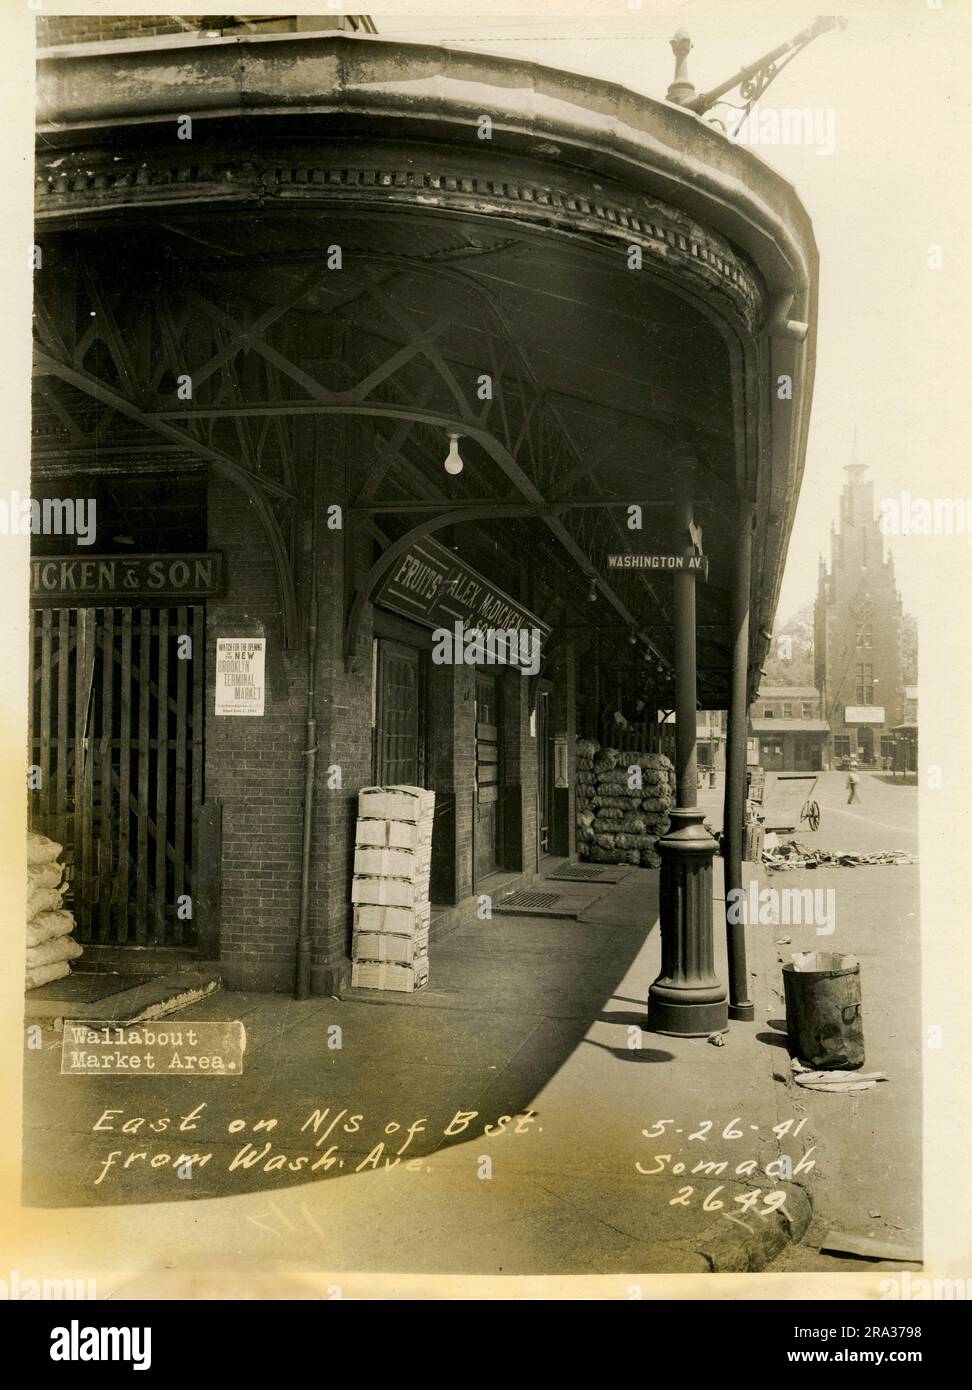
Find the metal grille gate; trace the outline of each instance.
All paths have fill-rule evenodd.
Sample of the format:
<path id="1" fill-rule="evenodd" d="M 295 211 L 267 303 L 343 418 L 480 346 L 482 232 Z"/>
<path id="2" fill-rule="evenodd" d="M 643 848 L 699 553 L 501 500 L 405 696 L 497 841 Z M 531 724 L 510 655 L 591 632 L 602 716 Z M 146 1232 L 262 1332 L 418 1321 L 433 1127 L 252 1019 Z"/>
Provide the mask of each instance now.
<path id="1" fill-rule="evenodd" d="M 195 944 L 194 922 L 178 904 L 192 897 L 195 877 L 198 810 L 202 797 L 203 664 L 205 645 L 204 608 L 197 605 L 166 608 L 43 608 L 32 613 L 33 686 L 30 707 L 29 747 L 37 785 L 30 795 L 30 827 L 63 844 L 71 886 L 67 904 L 75 914 L 79 939 L 91 943 L 189 947 Z"/>

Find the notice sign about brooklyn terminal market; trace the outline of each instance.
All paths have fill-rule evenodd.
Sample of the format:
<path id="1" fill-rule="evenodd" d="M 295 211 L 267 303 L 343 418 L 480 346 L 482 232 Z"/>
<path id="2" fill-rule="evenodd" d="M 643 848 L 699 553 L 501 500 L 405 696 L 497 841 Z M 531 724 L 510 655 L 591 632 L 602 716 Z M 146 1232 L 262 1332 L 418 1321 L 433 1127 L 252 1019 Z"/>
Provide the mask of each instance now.
<path id="1" fill-rule="evenodd" d="M 216 644 L 215 715 L 242 716 L 262 716 L 264 712 L 266 638 L 219 637 Z"/>

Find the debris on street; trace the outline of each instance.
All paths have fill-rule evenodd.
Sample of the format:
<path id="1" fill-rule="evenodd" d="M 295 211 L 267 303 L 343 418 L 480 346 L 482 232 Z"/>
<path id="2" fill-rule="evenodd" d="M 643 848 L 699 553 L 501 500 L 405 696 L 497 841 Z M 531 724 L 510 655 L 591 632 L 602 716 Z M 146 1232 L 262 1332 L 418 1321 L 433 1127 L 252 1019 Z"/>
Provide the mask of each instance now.
<path id="1" fill-rule="evenodd" d="M 761 862 L 771 870 L 814 869 L 821 865 L 835 865 L 849 867 L 865 865 L 913 865 L 918 862 L 915 854 L 902 850 L 894 850 L 868 853 L 850 850 L 831 850 L 815 847 L 811 848 L 797 840 L 793 839 L 779 842 L 772 846 L 765 841 Z"/>
<path id="2" fill-rule="evenodd" d="M 815 1091 L 846 1092 L 868 1090 L 881 1081 L 889 1081 L 888 1076 L 882 1072 L 860 1073 L 850 1074 L 846 1071 L 835 1070 L 819 1071 L 808 1068 L 795 1057 L 791 1065 L 794 1080 L 802 1086 Z"/>

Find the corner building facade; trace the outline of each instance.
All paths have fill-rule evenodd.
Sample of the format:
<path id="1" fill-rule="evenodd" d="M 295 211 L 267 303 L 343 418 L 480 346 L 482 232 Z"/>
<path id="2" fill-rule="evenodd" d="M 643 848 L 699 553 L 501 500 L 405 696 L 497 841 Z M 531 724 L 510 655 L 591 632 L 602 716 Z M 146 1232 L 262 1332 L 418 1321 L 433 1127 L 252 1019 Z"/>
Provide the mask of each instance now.
<path id="1" fill-rule="evenodd" d="M 81 570 L 67 537 L 38 537 L 31 750 L 43 774 L 30 811 L 35 826 L 70 846 L 80 933 L 93 960 L 215 961 L 229 986 L 284 989 L 291 985 L 302 887 L 308 890 L 314 991 L 333 994 L 348 981 L 354 819 L 361 786 L 409 782 L 437 792 L 432 858 L 433 939 L 485 894 L 575 854 L 574 753 L 577 719 L 637 698 L 652 716 L 672 705 L 676 636 L 670 579 L 607 563 L 615 553 L 682 551 L 675 501 L 690 489 L 708 566 L 697 590 L 699 706 L 728 708 L 740 519 L 752 532 L 743 657 L 753 698 L 802 472 L 812 380 L 817 258 L 808 219 L 788 184 L 690 112 L 597 81 L 498 58 L 332 33 L 115 36 L 111 44 L 71 43 L 67 24 L 39 56 L 34 495 L 98 498 L 97 564 Z M 539 636 L 536 669 L 433 659 L 436 630 L 494 624 Z M 220 642 L 261 648 L 262 714 L 221 705 Z M 311 841 L 304 854 L 305 774 L 313 750 Z M 408 581 L 421 572 L 438 578 L 421 592 Z M 462 472 L 443 467 L 455 439 Z"/>

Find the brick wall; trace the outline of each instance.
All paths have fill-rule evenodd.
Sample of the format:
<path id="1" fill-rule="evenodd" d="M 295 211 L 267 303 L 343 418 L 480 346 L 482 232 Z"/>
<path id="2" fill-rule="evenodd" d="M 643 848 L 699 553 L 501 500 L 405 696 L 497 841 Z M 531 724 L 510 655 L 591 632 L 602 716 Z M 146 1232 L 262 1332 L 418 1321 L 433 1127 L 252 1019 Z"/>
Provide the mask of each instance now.
<path id="1" fill-rule="evenodd" d="M 220 959 L 226 983 L 233 987 L 288 988 L 292 984 L 299 899 L 302 806 L 305 679 L 298 660 L 282 658 L 274 568 L 252 505 L 236 487 L 214 479 L 209 493 L 209 535 L 211 548 L 223 552 L 226 577 L 226 592 L 207 604 L 207 663 L 205 732 L 206 800 L 222 804 Z M 268 645 L 266 706 L 263 718 L 214 716 L 217 636 L 266 636 Z M 275 690 L 271 688 L 270 668 L 276 668 Z"/>
<path id="2" fill-rule="evenodd" d="M 129 38 L 141 38 L 186 32 L 185 26 L 177 22 L 173 17 L 159 16 L 88 15 L 75 17 L 59 16 L 37 17 L 37 45 L 43 47 L 75 43 L 101 42 Z"/>
<path id="3" fill-rule="evenodd" d="M 317 672 L 318 770 L 312 845 L 311 916 L 313 939 L 312 987 L 316 993 L 335 992 L 349 973 L 352 918 L 351 897 L 354 834 L 358 790 L 372 781 L 372 610 L 367 604 L 361 614 L 350 671 L 345 667 L 344 652 L 346 604 L 345 545 L 350 544 L 351 581 L 363 576 L 370 566 L 371 548 L 368 536 L 362 533 L 353 544 L 346 541 L 345 530 L 329 530 L 324 520 L 329 504 L 344 505 L 344 422 L 332 422 L 315 436 L 316 466 L 318 477 L 318 595 L 319 617 Z"/>
<path id="4" fill-rule="evenodd" d="M 200 17 L 188 15 L 182 17 L 187 23 L 181 23 L 172 16 L 89 15 L 85 16 L 44 16 L 37 19 L 37 43 L 42 47 L 77 43 L 102 42 L 130 38 L 134 39 L 201 31 Z M 281 16 L 256 22 L 251 19 L 248 26 L 236 23 L 232 16 L 219 16 L 211 28 L 230 34 L 245 32 L 316 32 L 333 29 L 346 31 L 367 30 L 370 23 L 364 16 L 324 15 Z"/>
<path id="5" fill-rule="evenodd" d="M 209 486 L 209 545 L 225 557 L 226 591 L 207 605 L 206 801 L 219 803 L 222 813 L 220 963 L 227 986 L 239 988 L 289 990 L 293 985 L 299 909 L 306 736 L 307 650 L 284 653 L 275 570 L 252 506 L 238 488 L 216 479 Z M 298 457 L 314 465 L 300 470 L 299 599 L 302 613 L 306 612 L 312 562 L 317 570 L 318 628 L 316 669 L 317 759 L 309 895 L 313 993 L 334 993 L 347 982 L 352 918 L 351 885 L 358 790 L 372 781 L 372 608 L 363 606 L 349 670 L 343 657 L 348 596 L 371 565 L 372 543 L 363 528 L 356 538 L 326 525 L 327 506 L 344 502 L 344 427 L 335 425 L 324 432 L 311 428 L 299 441 Z M 430 678 L 430 781 L 439 798 L 454 797 L 454 813 L 441 852 L 452 858 L 450 890 L 444 899 L 458 902 L 472 894 L 475 797 L 475 670 L 469 666 L 432 666 Z M 501 731 L 505 804 L 515 813 L 514 844 L 506 833 L 507 865 L 533 874 L 537 868 L 537 744 L 530 732 L 529 680 L 510 670 L 497 672 L 501 688 Z M 268 644 L 266 709 L 263 718 L 214 716 L 216 636 L 265 636 Z M 573 660 L 566 654 L 557 673 L 556 727 L 570 733 L 573 721 Z M 316 553 L 311 553 L 314 473 L 319 520 Z"/>

